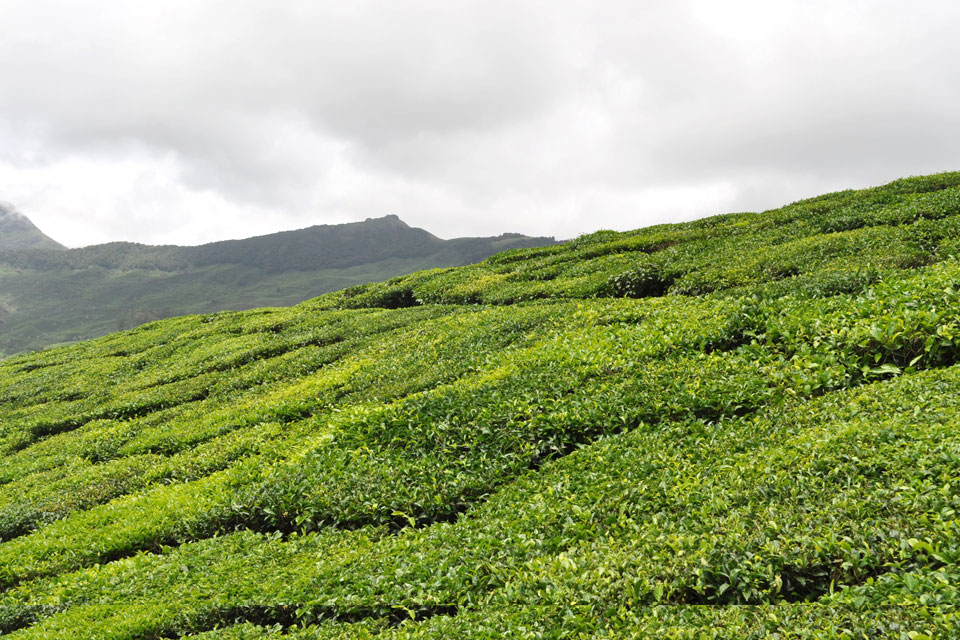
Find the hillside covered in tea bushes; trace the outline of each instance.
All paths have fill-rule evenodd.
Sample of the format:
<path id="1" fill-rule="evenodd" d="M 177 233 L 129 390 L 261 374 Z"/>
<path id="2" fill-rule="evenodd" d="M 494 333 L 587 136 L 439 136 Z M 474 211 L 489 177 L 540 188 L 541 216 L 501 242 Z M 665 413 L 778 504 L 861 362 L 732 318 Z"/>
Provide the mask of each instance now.
<path id="1" fill-rule="evenodd" d="M 0 360 L 0 629 L 11 638 L 198 639 L 656 638 L 946 638 L 960 635 L 960 588 L 960 172 L 819 196 L 767 212 L 726 215 L 623 233 L 600 231 L 562 245 L 502 252 L 474 266 L 432 270 L 328 294 L 296 306 L 173 318 L 70 346 Z"/>

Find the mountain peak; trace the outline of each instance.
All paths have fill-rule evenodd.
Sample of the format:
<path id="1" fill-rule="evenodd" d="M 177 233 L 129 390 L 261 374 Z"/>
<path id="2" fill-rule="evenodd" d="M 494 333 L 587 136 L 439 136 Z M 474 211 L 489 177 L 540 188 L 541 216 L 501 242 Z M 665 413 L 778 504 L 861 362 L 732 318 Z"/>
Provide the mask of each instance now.
<path id="1" fill-rule="evenodd" d="M 64 249 L 65 247 L 44 234 L 23 214 L 17 210 L 15 206 L 5 201 L 0 201 L 0 250 L 35 249 Z"/>
<path id="2" fill-rule="evenodd" d="M 0 201 L 0 221 L 13 220 L 29 220 L 23 214 L 19 212 L 13 204 L 5 201 Z"/>
<path id="3" fill-rule="evenodd" d="M 364 223 L 389 223 L 395 226 L 409 227 L 400 217 L 395 214 L 388 214 L 384 216 L 376 218 L 369 217 L 364 220 Z"/>

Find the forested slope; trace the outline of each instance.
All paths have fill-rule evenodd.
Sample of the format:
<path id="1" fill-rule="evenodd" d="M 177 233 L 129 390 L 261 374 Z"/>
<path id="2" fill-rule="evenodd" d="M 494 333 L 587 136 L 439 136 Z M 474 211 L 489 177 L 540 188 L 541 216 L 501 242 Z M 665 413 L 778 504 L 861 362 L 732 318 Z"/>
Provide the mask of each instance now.
<path id="1" fill-rule="evenodd" d="M 474 266 L 428 271 L 332 293 L 294 307 L 172 318 L 96 340 L 0 361 L 0 625 L 13 638 L 341 638 L 554 637 L 789 638 L 956 638 L 960 547 L 960 173 L 900 180 L 875 189 L 830 194 L 759 214 L 735 214 L 623 233 L 601 231 L 560 246 L 504 252 Z"/>
<path id="2" fill-rule="evenodd" d="M 244 239 L 215 242 L 197 246 L 151 246 L 122 241 L 74 249 L 9 249 L 4 242 L 16 238 L 8 236 L 0 208 L 0 356 L 98 336 L 162 318 L 191 313 L 205 313 L 298 303 L 314 296 L 360 283 L 372 282 L 426 268 L 457 266 L 473 263 L 505 249 L 555 245 L 554 238 L 535 238 L 509 233 L 494 237 L 441 239 L 422 229 L 409 227 L 395 215 L 354 223 L 319 226 Z M 21 224 L 33 226 L 21 215 Z"/>

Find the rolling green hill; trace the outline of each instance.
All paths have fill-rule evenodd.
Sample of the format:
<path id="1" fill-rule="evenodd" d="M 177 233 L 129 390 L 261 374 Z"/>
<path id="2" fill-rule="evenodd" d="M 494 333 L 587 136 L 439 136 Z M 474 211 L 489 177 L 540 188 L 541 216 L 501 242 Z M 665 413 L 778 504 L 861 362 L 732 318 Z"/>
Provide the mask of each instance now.
<path id="1" fill-rule="evenodd" d="M 119 242 L 69 250 L 39 242 L 35 246 L 13 240 L 24 237 L 4 227 L 0 208 L 0 356 L 98 336 L 154 320 L 176 315 L 294 304 L 323 293 L 422 269 L 470 264 L 504 249 L 553 245 L 553 238 L 532 238 L 512 233 L 497 237 L 442 240 L 424 230 L 409 227 L 394 215 L 359 223 L 317 226 L 247 239 L 217 242 L 195 247 L 153 246 Z M 18 213 L 19 228 L 32 224 Z"/>
<path id="2" fill-rule="evenodd" d="M 323 295 L 296 306 L 171 318 L 90 341 L 0 361 L 0 626 L 11 638 L 188 639 L 306 638 L 943 638 L 960 636 L 960 518 L 960 172 L 821 196 L 762 213 L 733 214 L 621 233 L 599 231 L 559 246 L 502 252 L 476 265 L 425 271 Z"/>

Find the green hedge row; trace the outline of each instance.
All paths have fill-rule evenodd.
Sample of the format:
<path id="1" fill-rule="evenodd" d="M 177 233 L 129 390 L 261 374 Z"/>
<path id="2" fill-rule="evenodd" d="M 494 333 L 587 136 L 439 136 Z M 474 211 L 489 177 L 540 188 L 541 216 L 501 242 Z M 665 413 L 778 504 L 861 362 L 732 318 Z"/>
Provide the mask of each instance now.
<path id="1" fill-rule="evenodd" d="M 640 612 L 657 603 L 771 603 L 819 598 L 853 610 L 896 602 L 924 607 L 946 606 L 957 579 L 960 439 L 944 418 L 957 414 L 960 370 L 953 368 L 911 375 L 712 425 L 695 421 L 645 427 L 600 441 L 544 466 L 537 474 L 521 476 L 453 524 L 443 523 L 390 535 L 380 526 L 351 531 L 331 529 L 289 538 L 244 532 L 184 545 L 161 555 L 147 554 L 26 585 L 9 593 L 4 606 L 71 607 L 22 637 L 43 637 L 44 628 L 82 628 L 92 605 L 113 603 L 122 618 L 129 607 L 142 608 L 139 624 L 157 633 L 182 625 L 200 630 L 233 605 L 298 605 L 300 619 L 380 619 L 398 607 L 427 612 L 452 605 L 494 614 L 532 605 L 590 611 L 584 622 L 609 619 L 608 611 Z"/>

